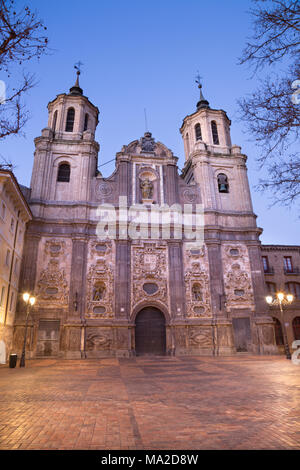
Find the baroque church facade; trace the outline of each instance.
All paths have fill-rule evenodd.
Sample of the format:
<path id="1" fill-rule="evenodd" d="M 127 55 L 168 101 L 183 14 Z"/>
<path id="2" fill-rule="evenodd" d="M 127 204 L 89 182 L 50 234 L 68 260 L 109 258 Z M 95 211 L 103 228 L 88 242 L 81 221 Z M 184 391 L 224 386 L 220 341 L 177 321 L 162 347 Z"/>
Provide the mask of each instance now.
<path id="1" fill-rule="evenodd" d="M 155 141 L 150 132 L 123 147 L 116 155 L 116 169 L 110 177 L 104 178 L 97 169 L 99 146 L 94 137 L 100 111 L 84 95 L 79 85 L 79 73 L 76 82 L 68 94 L 60 94 L 48 104 L 49 117 L 48 125 L 35 140 L 35 151 L 31 185 L 27 198 L 33 217 L 27 227 L 20 281 L 20 292 L 28 291 L 36 295 L 37 301 L 30 315 L 27 338 L 27 357 L 63 357 L 67 358 L 121 356 L 125 357 L 142 354 L 201 355 L 227 355 L 245 351 L 255 354 L 277 353 L 273 323 L 265 303 L 265 285 L 259 237 L 262 230 L 257 227 L 247 178 L 246 157 L 238 146 L 231 144 L 229 119 L 223 110 L 211 109 L 200 88 L 200 99 L 194 112 L 184 118 L 180 131 L 184 142 L 185 164 L 182 173 L 178 173 L 177 158 L 165 145 Z M 188 206 L 194 216 L 198 207 L 203 208 L 203 243 L 194 243 L 184 235 L 175 237 L 175 225 L 171 223 L 169 232 L 165 232 L 159 214 L 155 226 L 140 230 L 138 237 L 129 237 L 130 219 L 123 221 L 121 211 L 136 207 L 144 208 L 145 212 L 168 206 L 183 209 Z M 21 352 L 24 335 L 26 313 L 21 299 L 18 304 L 14 329 L 14 349 Z M 107 225 L 99 231 L 99 206 L 119 214 L 114 236 L 105 236 Z"/>

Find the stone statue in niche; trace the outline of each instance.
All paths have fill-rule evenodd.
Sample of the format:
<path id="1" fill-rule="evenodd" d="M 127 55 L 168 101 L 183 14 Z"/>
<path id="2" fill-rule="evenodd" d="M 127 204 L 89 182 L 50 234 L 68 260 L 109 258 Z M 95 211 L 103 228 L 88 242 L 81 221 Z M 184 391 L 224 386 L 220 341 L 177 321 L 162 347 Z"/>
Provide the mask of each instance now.
<path id="1" fill-rule="evenodd" d="M 194 284 L 192 289 L 193 299 L 193 300 L 198 301 L 202 301 L 202 294 L 201 289 L 199 284 Z"/>
<path id="2" fill-rule="evenodd" d="M 145 199 L 151 199 L 153 194 L 153 184 L 147 177 L 146 179 L 141 181 L 140 185 L 142 192 L 142 198 Z"/>
<path id="3" fill-rule="evenodd" d="M 99 301 L 103 299 L 105 292 L 105 286 L 102 284 L 95 284 L 93 291 L 93 301 Z"/>

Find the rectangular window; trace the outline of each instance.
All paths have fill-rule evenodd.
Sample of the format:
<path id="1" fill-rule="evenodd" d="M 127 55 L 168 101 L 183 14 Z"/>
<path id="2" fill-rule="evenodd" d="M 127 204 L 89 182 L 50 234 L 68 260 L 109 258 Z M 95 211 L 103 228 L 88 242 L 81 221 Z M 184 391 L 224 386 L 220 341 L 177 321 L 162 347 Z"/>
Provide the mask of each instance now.
<path id="1" fill-rule="evenodd" d="M 2 203 L 1 212 L 1 216 L 3 220 L 5 219 L 6 207 L 4 203 Z"/>
<path id="2" fill-rule="evenodd" d="M 269 266 L 268 257 L 266 256 L 262 256 L 262 257 L 264 272 L 268 272 L 269 270 Z"/>
<path id="3" fill-rule="evenodd" d="M 10 311 L 12 311 L 13 307 L 14 293 L 11 294 L 10 307 Z"/>
<path id="4" fill-rule="evenodd" d="M 9 266 L 10 258 L 10 250 L 8 249 L 6 254 L 6 258 L 5 263 L 8 267 Z"/>
<path id="5" fill-rule="evenodd" d="M 18 259 L 15 260 L 14 272 L 17 276 L 18 270 Z"/>
<path id="6" fill-rule="evenodd" d="M 284 268 L 286 272 L 292 272 L 293 270 L 292 261 L 292 257 L 290 256 L 286 257 L 284 257 Z"/>
<path id="7" fill-rule="evenodd" d="M 4 301 L 5 289 L 4 285 L 1 290 L 0 305 L 2 308 Z"/>
<path id="8" fill-rule="evenodd" d="M 13 231 L 14 230 L 14 226 L 15 222 L 14 218 L 11 218 L 10 230 Z"/>
<path id="9" fill-rule="evenodd" d="M 268 293 L 273 294 L 277 293 L 276 292 L 276 284 L 271 282 L 267 282 L 266 284 L 268 291 Z"/>

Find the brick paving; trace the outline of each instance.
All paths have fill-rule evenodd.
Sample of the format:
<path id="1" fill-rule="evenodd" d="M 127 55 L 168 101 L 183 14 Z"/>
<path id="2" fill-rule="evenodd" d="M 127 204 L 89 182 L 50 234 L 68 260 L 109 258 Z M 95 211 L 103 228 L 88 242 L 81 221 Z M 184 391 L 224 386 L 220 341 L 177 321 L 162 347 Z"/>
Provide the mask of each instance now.
<path id="1" fill-rule="evenodd" d="M 0 449 L 32 449 L 37 450 L 64 449 L 68 450 L 79 449 L 91 450 L 110 449 L 185 450 L 196 449 L 300 449 L 300 367 L 280 356 L 270 357 L 237 356 L 217 358 L 207 357 L 142 357 L 126 359 L 116 358 L 85 360 L 65 360 L 47 359 L 26 361 L 26 367 L 11 369 L 6 365 L 0 366 Z"/>

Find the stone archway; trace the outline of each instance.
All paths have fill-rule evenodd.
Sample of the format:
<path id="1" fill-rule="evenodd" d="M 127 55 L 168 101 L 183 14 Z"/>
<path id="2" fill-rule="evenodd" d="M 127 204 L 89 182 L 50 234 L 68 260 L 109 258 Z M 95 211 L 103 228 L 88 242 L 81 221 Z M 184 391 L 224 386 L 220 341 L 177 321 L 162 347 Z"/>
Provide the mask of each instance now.
<path id="1" fill-rule="evenodd" d="M 166 355 L 166 323 L 164 314 L 158 309 L 154 307 L 144 307 L 137 315 L 135 321 L 135 345 L 136 355 Z"/>

